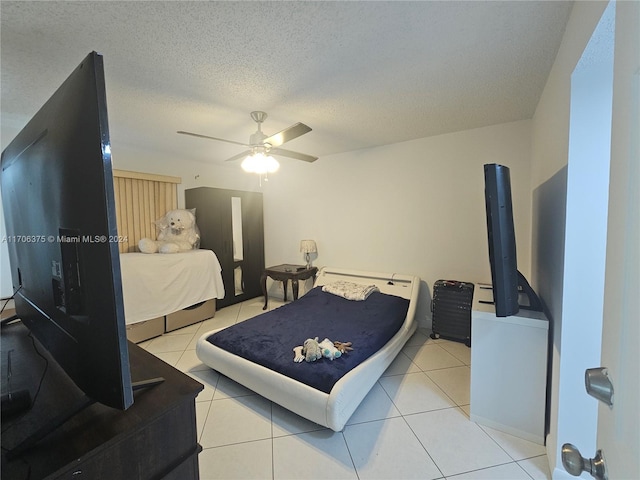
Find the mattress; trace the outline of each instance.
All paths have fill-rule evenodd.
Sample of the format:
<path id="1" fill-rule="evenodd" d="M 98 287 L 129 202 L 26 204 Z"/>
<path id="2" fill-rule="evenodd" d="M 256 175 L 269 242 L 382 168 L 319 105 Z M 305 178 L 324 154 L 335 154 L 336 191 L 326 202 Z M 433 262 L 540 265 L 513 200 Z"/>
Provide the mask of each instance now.
<path id="1" fill-rule="evenodd" d="M 318 388 L 271 368 L 212 344 L 210 340 L 219 330 L 205 333 L 197 342 L 196 353 L 203 363 L 259 394 L 307 419 L 337 431 L 341 431 L 352 414 L 378 379 L 391 363 L 417 328 L 415 313 L 419 291 L 420 280 L 417 276 L 366 272 L 324 267 L 316 278 L 316 287 L 338 280 L 350 281 L 367 285 L 374 283 L 381 293 L 407 299 L 409 303 L 399 327 L 394 327 L 388 340 L 359 363 L 340 375 L 332 386 Z M 304 298 L 312 292 L 299 299 L 276 310 L 285 309 L 295 312 L 297 307 L 305 307 Z M 318 307 L 320 311 L 317 315 L 328 318 L 333 314 L 332 308 Z M 309 336 L 324 336 L 322 324 L 318 324 L 318 333 L 308 332 Z M 308 365 L 304 362 L 295 365 L 312 368 L 317 361 Z M 354 341 L 348 338 L 331 338 L 332 341 Z M 363 328 L 362 336 L 366 336 L 367 329 L 374 328 L 373 324 Z M 267 318 L 265 313 L 252 321 Z M 341 357 L 332 362 L 336 368 Z M 293 365 L 293 350 L 289 358 Z M 359 345 L 354 342 L 354 352 Z M 354 354 L 348 351 L 344 357 Z"/>
<path id="2" fill-rule="evenodd" d="M 400 328 L 408 310 L 409 300 L 376 292 L 363 301 L 352 301 L 324 291 L 318 285 L 298 300 L 271 311 L 224 329 L 206 338 L 211 344 L 329 394 L 336 382 L 348 372 L 367 359 L 387 343 Z M 331 341 L 352 342 L 354 350 L 334 360 L 323 358 L 313 362 L 293 362 L 293 348 L 302 345 L 306 339 L 317 337 L 319 342 L 328 337 Z"/>
<path id="3" fill-rule="evenodd" d="M 126 323 L 131 324 L 163 316 L 213 298 L 224 299 L 224 287 L 221 274 L 221 267 L 216 254 L 212 250 L 199 249 L 186 252 L 167 254 L 122 253 L 120 260 Z"/>

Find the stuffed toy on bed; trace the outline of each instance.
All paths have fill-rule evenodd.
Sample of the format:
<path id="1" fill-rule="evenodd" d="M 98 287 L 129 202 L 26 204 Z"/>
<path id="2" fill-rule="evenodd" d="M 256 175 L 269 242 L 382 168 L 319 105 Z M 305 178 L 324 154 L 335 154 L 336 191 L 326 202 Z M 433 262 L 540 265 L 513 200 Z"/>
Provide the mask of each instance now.
<path id="1" fill-rule="evenodd" d="M 313 338 L 309 338 L 304 341 L 303 348 L 301 352 L 304 357 L 306 362 L 312 362 L 322 358 L 322 351 L 319 345 L 318 341 L 318 337 Z"/>
<path id="2" fill-rule="evenodd" d="M 188 210 L 180 209 L 170 211 L 160 219 L 155 222 L 159 232 L 155 241 L 148 238 L 144 238 L 139 241 L 138 246 L 141 252 L 146 253 L 174 253 L 186 251 L 199 248 L 200 239 L 199 230 L 196 223 L 195 214 L 195 209 Z"/>
<path id="3" fill-rule="evenodd" d="M 331 360 L 341 357 L 342 352 L 336 348 L 333 342 L 326 337 L 322 342 L 318 342 L 322 352 L 322 356 Z"/>

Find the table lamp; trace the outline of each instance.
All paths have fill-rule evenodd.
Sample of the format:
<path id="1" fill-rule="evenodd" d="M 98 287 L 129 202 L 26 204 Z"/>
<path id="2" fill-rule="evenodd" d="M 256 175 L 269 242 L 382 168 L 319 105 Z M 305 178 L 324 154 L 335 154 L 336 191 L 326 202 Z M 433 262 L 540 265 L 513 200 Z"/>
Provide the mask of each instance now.
<path id="1" fill-rule="evenodd" d="M 305 253 L 306 263 L 306 267 L 307 269 L 311 268 L 310 253 L 314 253 L 317 252 L 317 248 L 316 244 L 314 240 L 301 240 L 300 247 L 301 252 Z"/>

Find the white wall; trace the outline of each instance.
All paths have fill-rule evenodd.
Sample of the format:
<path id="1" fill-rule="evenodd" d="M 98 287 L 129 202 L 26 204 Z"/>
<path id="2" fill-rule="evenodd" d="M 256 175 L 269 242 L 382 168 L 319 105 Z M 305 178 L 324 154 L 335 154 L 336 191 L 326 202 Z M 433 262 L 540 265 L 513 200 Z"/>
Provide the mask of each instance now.
<path id="1" fill-rule="evenodd" d="M 0 239 L 3 239 L 0 243 L 0 298 L 9 298 L 13 295 L 13 291 L 11 279 L 11 272 L 9 264 L 9 257 L 8 246 L 6 240 L 6 230 L 3 211 L 2 200 L 0 200 L 0 228 Z M 17 135 L 28 119 L 25 119 L 23 124 L 16 125 L 13 118 L 9 116 L 6 118 L 3 114 L 2 119 L 2 131 L 1 146 L 2 152 L 7 147 L 12 139 Z M 7 304 L 7 308 L 12 308 L 12 304 Z"/>
<path id="2" fill-rule="evenodd" d="M 473 282 L 490 280 L 485 220 L 482 164 L 496 162 L 511 167 L 519 268 L 528 277 L 530 262 L 530 200 L 528 196 L 530 173 L 530 121 L 520 121 L 321 158 L 313 164 L 284 159 L 280 170 L 260 186 L 257 176 L 244 173 L 236 164 L 205 164 L 120 144 L 112 138 L 112 155 L 114 168 L 179 176 L 183 182 L 179 187 L 179 204 L 184 206 L 184 189 L 199 186 L 207 186 L 264 192 L 266 264 L 303 263 L 298 242 L 304 238 L 316 239 L 319 251 L 313 264 L 416 274 L 423 280 L 419 318 L 425 326 L 430 326 L 429 307 L 433 282 L 440 278 L 451 278 Z M 3 289 L 9 274 L 7 265 L 2 265 L 3 296 L 11 295 Z"/>
<path id="3" fill-rule="evenodd" d="M 520 121 L 326 157 L 312 164 L 293 162 L 284 164 L 265 189 L 266 262 L 270 264 L 287 263 L 303 263 L 303 256 L 299 251 L 299 240 L 309 238 L 316 240 L 318 247 L 316 266 L 342 266 L 368 270 L 416 274 L 423 280 L 418 319 L 426 326 L 430 326 L 429 305 L 433 283 L 440 278 L 490 282 L 485 218 L 483 164 L 496 162 L 508 165 L 511 169 L 519 264 L 522 272 L 528 276 L 530 264 L 530 121 Z"/>
<path id="4" fill-rule="evenodd" d="M 13 295 L 10 270 L 9 265 L 9 256 L 7 243 L 3 241 L 0 245 L 0 298 L 8 298 Z M 0 238 L 4 239 L 6 236 L 5 222 L 4 221 L 1 197 L 0 200 Z M 11 308 L 11 305 L 7 305 L 7 308 Z"/>
<path id="5" fill-rule="evenodd" d="M 606 2 L 575 2 L 560 49 L 533 119 L 532 134 L 532 173 L 533 211 L 532 275 L 533 286 L 541 296 L 552 325 L 551 374 L 551 391 L 549 397 L 550 432 L 546 442 L 550 466 L 555 478 L 565 475 L 561 464 L 560 449 L 563 442 L 584 442 L 588 444 L 582 453 L 590 456 L 594 433 L 582 430 L 580 425 L 593 424 L 594 418 L 582 418 L 593 413 L 593 407 L 586 411 L 584 405 L 592 400 L 585 395 L 583 386 L 576 387 L 584 375 L 584 368 L 565 368 L 573 357 L 585 354 L 585 349 L 576 350 L 570 341 L 563 341 L 563 333 L 574 339 L 581 329 L 576 318 L 563 318 L 565 296 L 571 292 L 565 290 L 565 271 L 570 265 L 565 263 L 566 234 L 567 211 L 567 183 L 579 181 L 568 171 L 571 86 L 571 76 L 606 6 Z"/>
<path id="6" fill-rule="evenodd" d="M 528 196 L 530 180 L 530 121 L 520 121 L 321 158 L 313 164 L 283 159 L 281 169 L 260 186 L 257 176 L 243 173 L 237 165 L 211 165 L 167 157 L 157 153 L 139 151 L 127 146 L 113 146 L 114 168 L 181 176 L 183 181 L 179 189 L 207 186 L 264 192 L 265 254 L 267 265 L 286 263 L 304 263 L 303 254 L 299 252 L 299 241 L 307 237 L 316 240 L 319 252 L 313 260 L 316 266 L 341 266 L 369 270 L 416 274 L 423 280 L 418 317 L 424 326 L 430 327 L 429 308 L 433 283 L 442 277 L 475 282 L 490 280 L 484 207 L 483 164 L 495 162 L 508 165 L 511 169 L 520 270 L 528 277 L 530 268 L 530 200 Z"/>

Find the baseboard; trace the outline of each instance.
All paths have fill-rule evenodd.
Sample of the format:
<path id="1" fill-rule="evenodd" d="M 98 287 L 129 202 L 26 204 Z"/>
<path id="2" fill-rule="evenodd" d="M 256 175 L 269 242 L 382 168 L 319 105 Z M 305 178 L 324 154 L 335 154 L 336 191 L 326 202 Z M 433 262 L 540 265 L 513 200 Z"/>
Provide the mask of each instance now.
<path id="1" fill-rule="evenodd" d="M 540 445 L 544 445 L 544 437 L 533 433 L 529 432 L 507 425 L 502 424 L 496 421 L 471 413 L 470 416 L 470 420 L 482 425 L 484 425 L 509 434 Z"/>

